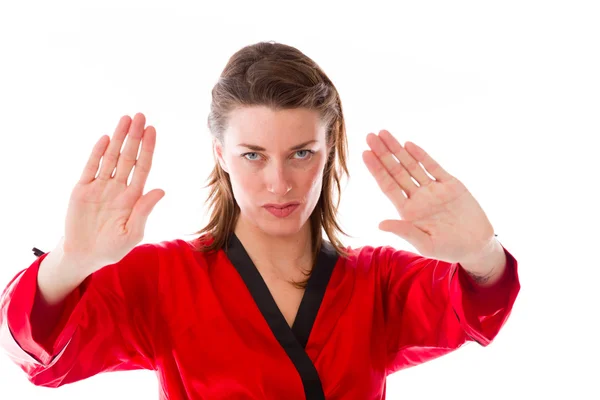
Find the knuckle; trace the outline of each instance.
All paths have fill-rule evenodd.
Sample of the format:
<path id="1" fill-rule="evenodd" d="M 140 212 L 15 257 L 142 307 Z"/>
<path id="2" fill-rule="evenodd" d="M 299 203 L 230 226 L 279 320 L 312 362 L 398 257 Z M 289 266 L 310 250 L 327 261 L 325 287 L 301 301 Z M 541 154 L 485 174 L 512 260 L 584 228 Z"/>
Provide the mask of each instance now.
<path id="1" fill-rule="evenodd" d="M 383 182 L 382 183 L 382 188 L 384 191 L 385 192 L 390 192 L 394 190 L 397 186 L 396 182 L 395 181 L 391 179 L 388 179 Z"/>
<path id="2" fill-rule="evenodd" d="M 149 168 L 144 164 L 137 163 L 135 166 L 135 169 L 140 172 L 144 173 L 148 173 L 149 172 Z"/>
<path id="3" fill-rule="evenodd" d="M 118 158 L 119 157 L 115 154 L 111 153 L 107 154 L 105 154 L 104 157 L 105 158 L 107 162 L 113 162 L 117 160 Z"/>
<path id="4" fill-rule="evenodd" d="M 417 169 L 418 165 L 417 163 L 413 161 L 410 161 L 404 164 L 406 169 L 410 171 L 415 171 L 413 170 Z"/>
<path id="5" fill-rule="evenodd" d="M 390 173 L 393 175 L 401 175 L 405 173 L 404 167 L 399 163 L 396 162 L 390 166 Z"/>

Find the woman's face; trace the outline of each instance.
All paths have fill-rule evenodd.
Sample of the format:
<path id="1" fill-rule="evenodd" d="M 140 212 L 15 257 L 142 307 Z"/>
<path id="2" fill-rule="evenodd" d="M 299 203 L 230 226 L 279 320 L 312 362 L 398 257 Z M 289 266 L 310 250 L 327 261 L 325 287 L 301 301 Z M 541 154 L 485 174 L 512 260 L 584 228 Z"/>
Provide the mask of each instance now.
<path id="1" fill-rule="evenodd" d="M 264 106 L 237 108 L 230 114 L 229 123 L 224 135 L 224 145 L 215 140 L 215 150 L 222 168 L 229 174 L 235 199 L 241 210 L 240 223 L 253 225 L 268 234 L 280 236 L 291 235 L 298 232 L 308 220 L 318 201 L 321 193 L 323 173 L 327 158 L 326 135 L 326 127 L 322 125 L 318 112 L 306 109 L 298 109 L 274 111 Z M 283 205 L 287 203 L 294 203 L 298 205 L 283 209 L 269 208 L 266 204 Z"/>

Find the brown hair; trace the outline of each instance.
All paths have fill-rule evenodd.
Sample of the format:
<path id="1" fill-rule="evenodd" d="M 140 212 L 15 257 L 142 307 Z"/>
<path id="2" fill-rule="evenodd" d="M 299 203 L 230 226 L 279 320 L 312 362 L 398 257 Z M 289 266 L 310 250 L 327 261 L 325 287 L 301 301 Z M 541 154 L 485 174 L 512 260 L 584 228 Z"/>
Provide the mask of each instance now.
<path id="1" fill-rule="evenodd" d="M 208 127 L 212 136 L 223 143 L 223 135 L 228 123 L 228 116 L 235 108 L 247 106 L 267 106 L 274 110 L 305 108 L 318 111 L 327 129 L 327 143 L 330 150 L 324 172 L 321 196 L 310 218 L 313 254 L 313 266 L 322 243 L 321 227 L 340 256 L 348 256 L 338 236 L 338 232 L 348 236 L 340 227 L 336 218 L 341 192 L 341 180 L 344 174 L 349 177 L 347 166 L 347 139 L 340 97 L 334 85 L 317 64 L 311 59 L 294 47 L 274 42 L 260 42 L 244 47 L 231 56 L 212 92 L 212 100 L 208 121 Z M 229 176 L 221 167 L 215 155 L 215 166 L 208 179 L 209 195 L 207 199 L 211 213 L 209 223 L 195 234 L 209 233 L 213 240 L 201 247 L 201 251 L 211 251 L 220 249 L 235 226 L 240 210 L 234 198 Z M 306 281 L 295 284 L 304 288 Z"/>

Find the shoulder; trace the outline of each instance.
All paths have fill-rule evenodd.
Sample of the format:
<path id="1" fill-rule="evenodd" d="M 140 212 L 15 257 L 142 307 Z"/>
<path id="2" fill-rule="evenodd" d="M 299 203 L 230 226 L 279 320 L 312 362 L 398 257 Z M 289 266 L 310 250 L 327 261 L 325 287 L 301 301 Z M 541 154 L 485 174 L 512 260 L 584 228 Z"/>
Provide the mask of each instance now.
<path id="1" fill-rule="evenodd" d="M 417 271 L 428 266 L 434 266 L 440 261 L 425 257 L 413 251 L 403 249 L 399 249 L 389 245 L 383 245 L 377 246 L 369 245 L 365 245 L 355 248 L 349 247 L 345 248 L 349 255 L 346 258 L 344 264 L 358 272 L 362 272 L 376 274 L 383 277 L 387 277 L 391 274 L 403 273 L 411 271 Z"/>
<path id="2" fill-rule="evenodd" d="M 411 263 L 418 261 L 425 260 L 426 258 L 414 252 L 407 250 L 395 248 L 389 245 L 382 245 L 378 246 L 368 245 L 357 247 L 347 247 L 346 250 L 348 253 L 347 262 L 359 265 L 366 265 L 377 266 L 386 265 L 390 263 Z"/>
<path id="3" fill-rule="evenodd" d="M 212 239 L 206 235 L 190 239 L 179 238 L 179 237 L 152 242 L 143 243 L 136 246 L 135 251 L 146 252 L 153 252 L 157 253 L 161 256 L 164 256 L 191 253 L 198 251 L 202 252 L 201 250 L 203 246 L 211 243 Z"/>
<path id="4" fill-rule="evenodd" d="M 211 252 L 204 249 L 212 243 L 212 237 L 206 234 L 199 237 L 190 239 L 176 238 L 171 239 L 143 245 L 145 249 L 140 251 L 152 252 L 156 255 L 159 267 L 166 267 L 171 270 L 180 266 L 189 266 L 206 265 L 211 257 L 218 252 Z"/>
<path id="5" fill-rule="evenodd" d="M 98 271 L 95 275 L 125 275 L 138 274 L 143 272 L 143 276 L 152 276 L 161 275 L 166 272 L 172 272 L 181 267 L 187 268 L 202 263 L 206 256 L 205 252 L 197 250 L 206 238 L 187 239 L 175 238 L 161 241 L 141 243 L 137 245 L 118 262 L 107 266 Z"/>

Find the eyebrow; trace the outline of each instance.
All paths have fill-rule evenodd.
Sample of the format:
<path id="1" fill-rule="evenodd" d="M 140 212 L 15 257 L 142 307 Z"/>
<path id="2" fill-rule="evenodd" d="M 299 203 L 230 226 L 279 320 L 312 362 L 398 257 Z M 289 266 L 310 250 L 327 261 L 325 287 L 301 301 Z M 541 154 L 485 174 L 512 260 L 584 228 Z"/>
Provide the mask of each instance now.
<path id="1" fill-rule="evenodd" d="M 266 151 L 266 149 L 262 147 L 255 145 L 243 143 L 239 144 L 238 143 L 238 147 L 245 147 L 250 149 L 254 151 Z M 292 150 L 298 150 L 303 148 L 313 143 L 319 142 L 316 140 L 311 140 L 294 146 L 289 149 Z"/>

